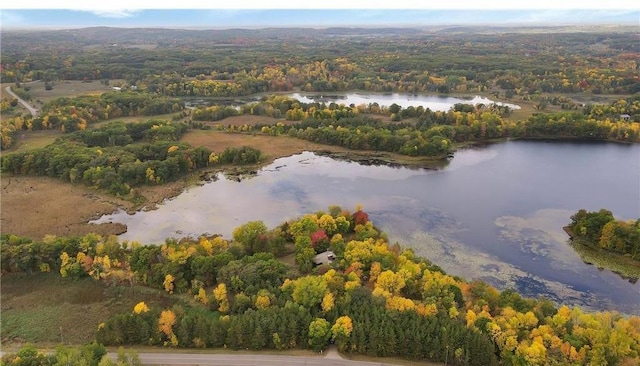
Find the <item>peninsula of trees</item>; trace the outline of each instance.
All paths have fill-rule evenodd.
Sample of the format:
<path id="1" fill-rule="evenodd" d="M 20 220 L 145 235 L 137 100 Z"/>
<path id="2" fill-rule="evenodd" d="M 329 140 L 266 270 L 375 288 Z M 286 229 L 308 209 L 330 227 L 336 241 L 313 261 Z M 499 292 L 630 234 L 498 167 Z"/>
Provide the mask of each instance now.
<path id="1" fill-rule="evenodd" d="M 575 214 L 571 216 L 571 223 L 566 227 L 567 231 L 572 238 L 576 239 L 580 239 L 590 245 L 640 261 L 640 219 L 624 221 L 615 219 L 611 211 L 603 209 L 596 212 L 592 212 L 582 209 Z"/>

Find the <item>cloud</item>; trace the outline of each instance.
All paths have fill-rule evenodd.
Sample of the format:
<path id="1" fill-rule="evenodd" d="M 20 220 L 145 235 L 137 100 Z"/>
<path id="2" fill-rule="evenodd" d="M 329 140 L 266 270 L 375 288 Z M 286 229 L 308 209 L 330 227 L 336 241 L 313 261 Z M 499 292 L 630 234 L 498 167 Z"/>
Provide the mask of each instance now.
<path id="1" fill-rule="evenodd" d="M 93 9 L 89 10 L 83 9 L 77 9 L 80 11 L 89 12 L 99 17 L 106 18 L 127 18 L 134 17 L 139 10 L 123 9 Z"/>
<path id="2" fill-rule="evenodd" d="M 629 18 L 638 17 L 638 12 L 623 10 L 585 10 L 581 9 L 575 10 L 557 10 L 537 10 L 529 12 L 522 12 L 519 16 L 515 16 L 508 21 L 512 22 L 533 23 L 564 23 L 568 24 L 575 23 L 596 23 L 626 21 Z"/>

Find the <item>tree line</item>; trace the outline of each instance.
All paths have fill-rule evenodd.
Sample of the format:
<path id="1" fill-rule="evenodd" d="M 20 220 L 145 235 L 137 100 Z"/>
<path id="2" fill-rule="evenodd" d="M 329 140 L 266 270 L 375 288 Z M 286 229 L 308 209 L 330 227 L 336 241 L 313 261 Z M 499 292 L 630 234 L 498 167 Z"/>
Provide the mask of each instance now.
<path id="1" fill-rule="evenodd" d="M 434 111 L 420 106 L 403 108 L 395 104 L 388 107 L 381 107 L 376 103 L 357 106 L 332 103 L 302 103 L 294 99 L 277 95 L 264 98 L 259 102 L 249 104 L 239 108 L 216 106 L 196 108 L 191 116 L 197 120 L 218 120 L 234 115 L 250 114 L 281 118 L 291 121 L 287 123 L 280 121 L 270 124 L 246 126 L 239 130 L 230 125 L 227 130 L 231 132 L 241 131 L 245 132 L 258 130 L 263 133 L 275 136 L 286 135 L 323 144 L 336 145 L 358 150 L 388 151 L 413 156 L 434 156 L 445 157 L 453 151 L 454 142 L 480 141 L 504 138 L 560 138 L 635 142 L 640 141 L 640 122 L 622 119 L 623 112 L 631 113 L 636 118 L 640 109 L 640 96 L 636 95 L 605 105 L 589 105 L 578 111 L 563 111 L 551 113 L 536 113 L 523 120 L 514 121 L 504 117 L 510 113 L 509 108 L 493 104 L 489 106 L 456 104 L 448 111 Z M 383 122 L 371 114 L 390 114 L 396 122 L 391 123 Z M 219 128 L 226 129 L 222 123 Z"/>
<path id="2" fill-rule="evenodd" d="M 105 190 L 113 194 L 125 196 L 136 193 L 134 187 L 145 185 L 155 185 L 173 181 L 195 170 L 218 163 L 241 164 L 251 164 L 259 162 L 262 158 L 261 152 L 253 147 L 228 148 L 217 154 L 204 147 L 192 147 L 188 144 L 176 141 L 189 129 L 186 123 L 152 119 L 145 122 L 135 123 L 112 122 L 95 129 L 77 131 L 59 138 L 53 143 L 45 147 L 19 153 L 3 154 L 0 161 L 3 173 L 50 176 L 74 183 L 79 183 Z"/>
<path id="3" fill-rule="evenodd" d="M 15 134 L 24 131 L 59 129 L 66 133 L 86 129 L 88 125 L 100 121 L 122 117 L 137 116 L 150 116 L 178 112 L 184 110 L 184 102 L 178 99 L 165 97 L 138 92 L 109 92 L 98 96 L 93 95 L 73 97 L 62 97 L 45 103 L 37 117 L 27 116 L 17 116 L 2 121 L 1 149 L 7 149 L 13 145 Z"/>

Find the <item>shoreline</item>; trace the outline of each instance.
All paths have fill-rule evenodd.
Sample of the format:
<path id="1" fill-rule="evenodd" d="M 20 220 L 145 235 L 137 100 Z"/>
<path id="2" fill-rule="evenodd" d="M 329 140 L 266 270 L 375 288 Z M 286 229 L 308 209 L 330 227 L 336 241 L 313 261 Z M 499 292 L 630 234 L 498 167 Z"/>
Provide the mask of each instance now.
<path id="1" fill-rule="evenodd" d="M 593 244 L 586 240 L 575 236 L 574 232 L 570 226 L 565 226 L 561 229 L 569 236 L 569 244 L 580 258 L 585 264 L 594 266 L 600 270 L 607 270 L 612 272 L 633 284 L 637 283 L 640 278 L 640 262 L 621 254 L 613 252 L 603 249 L 598 246 Z"/>
<path id="2" fill-rule="evenodd" d="M 1 221 L 2 232 L 25 236 L 39 240 L 45 235 L 83 235 L 93 232 L 103 235 L 118 235 L 127 232 L 127 225 L 120 223 L 109 223 L 93 224 L 89 222 L 122 209 L 130 214 L 140 211 L 154 210 L 165 200 L 175 198 L 190 187 L 207 184 L 218 172 L 237 179 L 244 179 L 253 175 L 277 159 L 309 151 L 321 156 L 327 156 L 337 160 L 346 160 L 365 165 L 380 165 L 413 169 L 439 170 L 445 168 L 452 157 L 412 157 L 386 152 L 362 150 L 349 150 L 338 146 L 310 144 L 303 140 L 304 147 L 292 147 L 267 154 L 261 163 L 242 166 L 224 165 L 200 169 L 175 181 L 156 186 L 144 186 L 136 188 L 136 193 L 144 199 L 136 201 L 134 197 L 118 197 L 83 186 L 48 177 L 2 175 L 2 217 Z M 502 138 L 482 141 L 472 141 L 455 144 L 455 149 L 452 156 L 461 149 L 484 146 L 508 141 L 527 140 L 538 141 L 545 140 L 557 142 L 566 141 L 576 143 L 577 139 L 558 138 L 554 139 L 523 139 Z M 39 220 L 32 220 L 34 214 L 38 216 Z M 600 140 L 596 142 L 621 142 Z M 288 137 L 274 137 L 279 140 Z"/>

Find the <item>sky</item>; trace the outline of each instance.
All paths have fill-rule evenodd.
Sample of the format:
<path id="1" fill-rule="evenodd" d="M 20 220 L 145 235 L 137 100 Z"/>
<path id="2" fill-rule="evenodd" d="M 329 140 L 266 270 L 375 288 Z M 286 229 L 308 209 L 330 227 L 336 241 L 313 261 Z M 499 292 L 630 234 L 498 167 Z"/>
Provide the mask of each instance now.
<path id="1" fill-rule="evenodd" d="M 4 4 L 0 8 L 0 25 L 1 29 L 16 28 L 69 28 L 99 26 L 134 27 L 215 28 L 250 28 L 304 26 L 312 27 L 349 26 L 371 27 L 376 26 L 411 26 L 488 24 L 495 25 L 550 25 L 573 24 L 615 24 L 638 25 L 640 30 L 640 0 L 610 0 L 603 2 L 577 1 L 573 0 L 553 1 L 546 0 L 513 2 L 468 0 L 446 1 L 437 0 L 425 1 L 395 0 L 385 4 L 394 8 L 380 8 L 386 3 L 360 0 L 328 0 L 313 5 L 315 9 L 301 7 L 300 1 L 285 0 L 271 2 L 267 5 L 250 0 L 236 0 L 223 3 L 195 0 L 170 1 L 166 2 L 139 0 L 82 1 L 78 7 L 79 2 L 71 0 L 59 0 L 54 3 L 35 0 L 23 0 L 12 5 Z"/>

